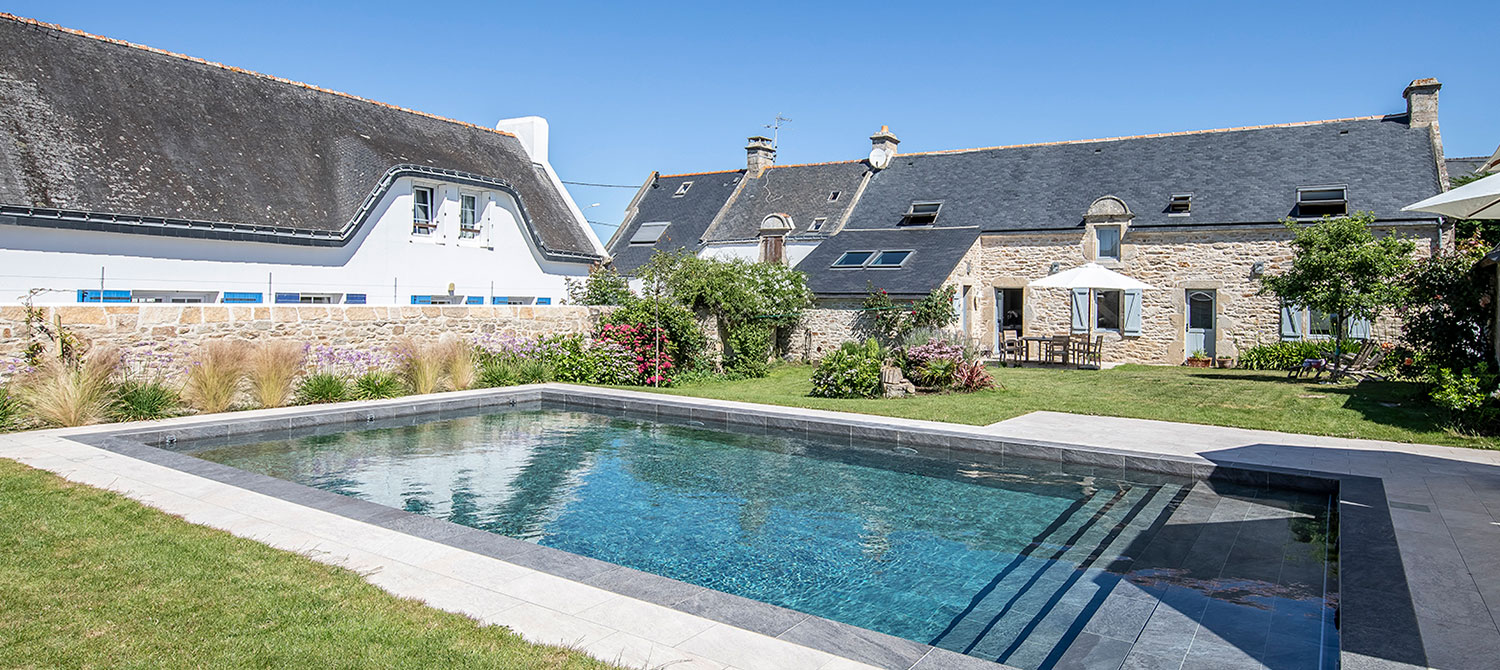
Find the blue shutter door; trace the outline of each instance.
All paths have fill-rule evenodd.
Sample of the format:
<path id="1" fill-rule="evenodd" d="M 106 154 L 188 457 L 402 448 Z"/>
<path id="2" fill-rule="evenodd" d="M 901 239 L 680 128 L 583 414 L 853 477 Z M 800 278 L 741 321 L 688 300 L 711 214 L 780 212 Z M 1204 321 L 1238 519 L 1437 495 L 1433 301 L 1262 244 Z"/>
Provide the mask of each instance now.
<path id="1" fill-rule="evenodd" d="M 1138 289 L 1131 289 L 1123 292 L 1124 300 L 1124 310 L 1122 328 L 1122 334 L 1129 336 L 1138 336 L 1142 334 L 1142 292 Z"/>
<path id="2" fill-rule="evenodd" d="M 1089 289 L 1083 288 L 1073 288 L 1071 295 L 1071 329 L 1073 333 L 1085 333 L 1089 330 L 1088 319 L 1090 315 L 1089 294 Z"/>

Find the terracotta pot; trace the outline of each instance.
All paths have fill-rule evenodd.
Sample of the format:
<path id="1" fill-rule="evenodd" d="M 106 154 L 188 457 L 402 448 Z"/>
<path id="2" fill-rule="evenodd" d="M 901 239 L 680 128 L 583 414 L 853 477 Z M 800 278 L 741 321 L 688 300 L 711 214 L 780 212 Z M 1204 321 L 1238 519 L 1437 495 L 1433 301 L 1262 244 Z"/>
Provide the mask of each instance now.
<path id="1" fill-rule="evenodd" d="M 1230 369 L 1235 367 L 1235 359 L 1227 357 L 1224 357 L 1216 359 L 1216 367 L 1222 369 Z"/>
<path id="2" fill-rule="evenodd" d="M 1202 358 L 1187 358 L 1183 364 L 1189 367 L 1206 368 L 1210 367 L 1212 363 L 1212 359 Z"/>

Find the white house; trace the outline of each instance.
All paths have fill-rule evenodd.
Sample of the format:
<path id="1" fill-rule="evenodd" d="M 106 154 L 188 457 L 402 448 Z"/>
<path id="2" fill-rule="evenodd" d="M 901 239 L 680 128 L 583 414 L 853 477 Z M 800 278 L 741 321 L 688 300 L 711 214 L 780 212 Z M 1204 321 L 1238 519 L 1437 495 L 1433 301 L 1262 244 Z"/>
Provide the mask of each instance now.
<path id="1" fill-rule="evenodd" d="M 167 302 L 383 304 L 557 304 L 565 294 L 563 278 L 584 275 L 607 254 L 547 161 L 548 124 L 538 116 L 504 120 L 492 130 L 268 76 L 7 15 L 0 17 L 0 152 L 0 304 L 14 304 L 30 294 L 36 303 Z"/>

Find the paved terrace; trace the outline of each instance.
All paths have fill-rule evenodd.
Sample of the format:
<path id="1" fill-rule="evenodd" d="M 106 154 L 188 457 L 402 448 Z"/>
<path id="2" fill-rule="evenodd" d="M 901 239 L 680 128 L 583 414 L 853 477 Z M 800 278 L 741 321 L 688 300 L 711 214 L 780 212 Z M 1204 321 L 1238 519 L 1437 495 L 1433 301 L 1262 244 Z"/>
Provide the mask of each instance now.
<path id="1" fill-rule="evenodd" d="M 645 592 L 678 587 L 706 590 L 594 561 L 589 571 L 569 574 L 591 560 L 532 545 L 502 558 L 464 548 L 511 540 L 480 531 L 446 531 L 440 542 L 422 537 L 435 521 L 387 509 L 363 520 L 348 509 L 312 506 L 210 477 L 82 443 L 122 429 L 189 429 L 227 421 L 308 422 L 291 418 L 356 408 L 362 411 L 413 407 L 413 397 L 369 403 L 276 409 L 144 423 L 0 435 L 0 456 L 59 474 L 69 480 L 115 491 L 184 519 L 355 570 L 393 594 L 511 628 L 533 642 L 569 645 L 604 659 L 638 667 L 669 667 L 679 670 L 860 670 L 872 668 L 994 668 L 998 665 L 829 622 L 747 600 L 740 613 L 691 609 L 695 599 L 723 604 L 724 594 Z M 742 415 L 791 423 L 846 422 L 851 438 L 916 430 L 959 444 L 980 437 L 1083 445 L 1076 453 L 1103 464 L 1164 459 L 1208 465 L 1257 465 L 1345 476 L 1341 504 L 1345 571 L 1403 570 L 1411 590 L 1341 588 L 1342 607 L 1373 627 L 1367 634 L 1345 625 L 1344 668 L 1434 667 L 1448 669 L 1487 667 L 1500 655 L 1500 636 L 1491 607 L 1500 597 L 1500 534 L 1493 511 L 1500 508 L 1500 452 L 1330 438 L 1160 422 L 1039 412 L 983 427 L 696 399 L 671 398 L 638 392 L 541 385 L 535 390 L 606 397 L 625 404 L 666 403 L 692 407 L 694 416 Z M 1389 523 L 1358 523 L 1375 537 L 1350 537 L 1351 522 L 1372 507 Z M 495 390 L 439 394 L 444 398 L 483 402 Z M 1391 547 L 1400 549 L 1354 556 L 1350 545 Z M 372 504 L 347 500 L 349 509 Z"/>

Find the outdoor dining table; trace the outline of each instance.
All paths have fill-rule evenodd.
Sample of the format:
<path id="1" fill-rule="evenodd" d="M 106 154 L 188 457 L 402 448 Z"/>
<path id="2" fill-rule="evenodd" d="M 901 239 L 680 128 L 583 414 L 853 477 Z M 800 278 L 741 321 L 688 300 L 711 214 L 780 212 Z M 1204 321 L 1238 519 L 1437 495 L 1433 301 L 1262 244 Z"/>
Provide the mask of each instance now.
<path id="1" fill-rule="evenodd" d="M 1019 338 L 1022 344 L 1022 360 L 1029 363 L 1033 360 L 1031 356 L 1031 347 L 1034 342 L 1037 346 L 1037 356 L 1036 360 L 1040 361 L 1043 357 L 1042 355 L 1048 343 L 1052 340 L 1052 336 L 1027 336 Z"/>

